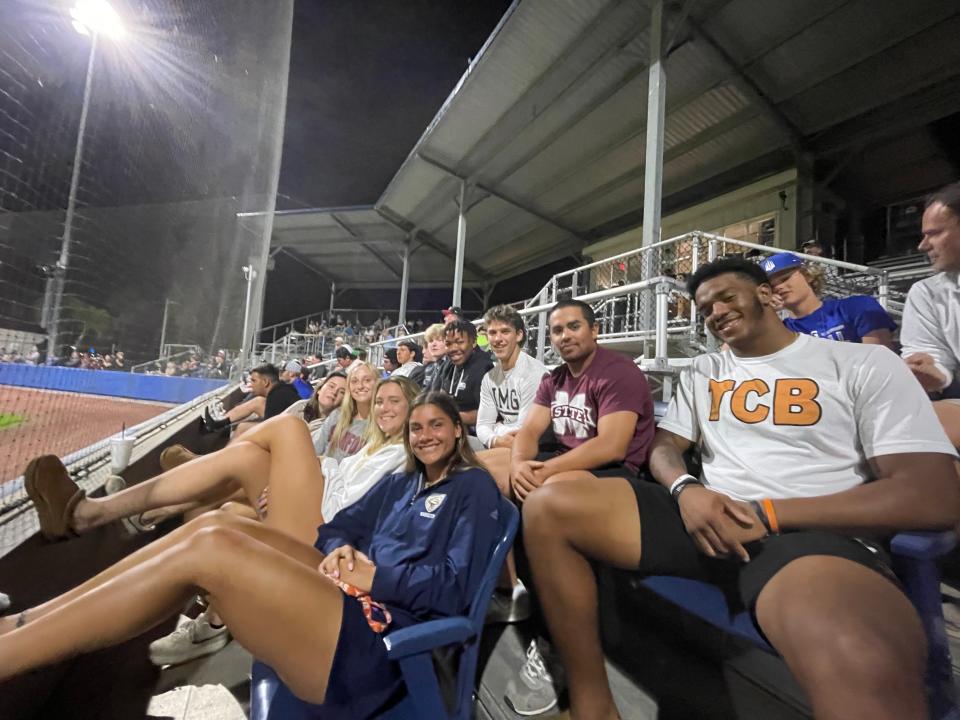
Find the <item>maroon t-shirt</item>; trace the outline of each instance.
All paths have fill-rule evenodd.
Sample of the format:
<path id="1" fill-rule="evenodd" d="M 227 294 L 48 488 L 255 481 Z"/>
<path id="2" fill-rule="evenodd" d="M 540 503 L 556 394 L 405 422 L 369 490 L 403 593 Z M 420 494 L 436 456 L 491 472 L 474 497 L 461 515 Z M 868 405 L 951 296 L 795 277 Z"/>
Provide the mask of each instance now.
<path id="1" fill-rule="evenodd" d="M 633 436 L 629 444 L 624 464 L 634 470 L 646 465 L 655 430 L 652 396 L 645 376 L 632 360 L 616 352 L 598 347 L 591 363 L 581 375 L 574 377 L 564 363 L 541 380 L 534 402 L 550 409 L 553 431 L 558 441 L 568 449 L 572 449 L 597 436 L 597 425 L 600 418 L 611 413 L 625 411 L 636 413 L 638 417 Z"/>

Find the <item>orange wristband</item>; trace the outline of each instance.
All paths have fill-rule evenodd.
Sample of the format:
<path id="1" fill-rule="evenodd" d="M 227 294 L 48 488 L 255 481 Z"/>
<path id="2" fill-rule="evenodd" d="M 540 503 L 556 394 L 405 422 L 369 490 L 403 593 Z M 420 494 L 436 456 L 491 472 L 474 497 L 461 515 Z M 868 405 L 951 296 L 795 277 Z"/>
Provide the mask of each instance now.
<path id="1" fill-rule="evenodd" d="M 761 504 L 767 517 L 768 522 L 771 533 L 776 534 L 780 534 L 780 529 L 772 499 L 767 498 L 761 499 Z"/>

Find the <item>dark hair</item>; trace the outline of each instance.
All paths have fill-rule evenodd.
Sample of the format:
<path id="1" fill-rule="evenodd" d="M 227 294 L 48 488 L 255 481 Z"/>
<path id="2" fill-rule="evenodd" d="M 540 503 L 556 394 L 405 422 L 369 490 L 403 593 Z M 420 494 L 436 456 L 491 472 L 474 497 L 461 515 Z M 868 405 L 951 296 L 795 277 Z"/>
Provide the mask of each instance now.
<path id="1" fill-rule="evenodd" d="M 422 361 L 422 349 L 418 343 L 412 340 L 406 339 L 398 342 L 398 347 L 401 346 L 405 347 L 413 353 L 414 359 L 417 363 Z"/>
<path id="2" fill-rule="evenodd" d="M 300 376 L 305 381 L 310 378 L 312 373 L 311 368 L 302 365 Z"/>
<path id="3" fill-rule="evenodd" d="M 928 197 L 925 204 L 925 210 L 935 204 L 942 204 L 960 220 L 960 182 L 956 182 L 948 185 L 942 188 Z"/>
<path id="4" fill-rule="evenodd" d="M 574 308 L 579 308 L 584 318 L 590 326 L 596 325 L 596 318 L 593 308 L 588 304 L 580 300 L 572 299 L 565 299 L 556 303 L 550 310 L 548 314 L 548 320 L 551 315 L 558 310 L 569 307 Z"/>
<path id="5" fill-rule="evenodd" d="M 470 339 L 475 341 L 477 337 L 477 330 L 475 325 L 468 321 L 459 319 L 446 325 L 444 332 L 444 336 L 445 338 L 451 334 L 456 333 L 467 335 Z"/>
<path id="6" fill-rule="evenodd" d="M 690 296 L 694 297 L 700 285 L 706 281 L 723 274 L 734 273 L 758 285 L 769 284 L 769 280 L 767 276 L 758 264 L 744 259 L 736 258 L 729 258 L 714 261 L 700 267 L 687 282 L 687 288 Z"/>
<path id="7" fill-rule="evenodd" d="M 273 383 L 279 383 L 279 372 L 276 366 L 269 363 L 265 363 L 252 369 L 250 373 L 256 373 L 261 376 L 269 379 Z"/>
<path id="8" fill-rule="evenodd" d="M 461 420 L 459 410 L 453 398 L 444 391 L 430 390 L 420 394 L 410 406 L 404 430 L 404 445 L 407 457 L 406 472 L 420 471 L 425 472 L 426 468 L 413 452 L 410 442 L 410 419 L 416 408 L 427 405 L 433 405 L 442 411 L 461 432 L 460 438 L 456 444 L 446 469 L 447 473 L 459 468 L 484 467 L 469 444 L 468 437 L 468 429 Z"/>
<path id="9" fill-rule="evenodd" d="M 516 309 L 508 305 L 497 305 L 487 310 L 482 318 L 486 327 L 492 322 L 498 322 L 513 327 L 515 331 L 523 334 L 524 340 L 526 337 L 526 331 L 522 316 L 518 313 Z"/>
<path id="10" fill-rule="evenodd" d="M 341 370 L 333 372 L 326 376 L 320 384 L 316 388 L 304 407 L 303 412 L 303 418 L 305 422 L 309 423 L 320 417 L 320 411 L 318 397 L 320 391 L 331 379 L 336 377 L 346 380 L 346 373 Z"/>
<path id="11" fill-rule="evenodd" d="M 394 368 L 398 368 L 400 364 L 398 360 L 397 355 L 396 348 L 387 348 L 384 352 L 384 356 L 393 364 Z"/>
<path id="12" fill-rule="evenodd" d="M 337 348 L 335 352 L 335 357 L 339 359 L 344 358 L 353 358 L 353 356 L 348 348 L 342 346 Z"/>

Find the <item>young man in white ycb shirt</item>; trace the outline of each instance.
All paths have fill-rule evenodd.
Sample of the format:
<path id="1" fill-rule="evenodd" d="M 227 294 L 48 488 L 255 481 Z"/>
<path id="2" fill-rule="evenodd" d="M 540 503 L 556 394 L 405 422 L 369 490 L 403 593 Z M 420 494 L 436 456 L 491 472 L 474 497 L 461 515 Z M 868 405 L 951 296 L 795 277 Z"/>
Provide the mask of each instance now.
<path id="1" fill-rule="evenodd" d="M 722 260 L 702 267 L 688 285 L 706 325 L 730 349 L 697 357 L 682 376 L 677 393 L 654 439 L 648 467 L 658 483 L 609 478 L 593 483 L 551 483 L 529 496 L 524 506 L 524 538 L 547 623 L 567 671 L 572 718 L 618 718 L 606 675 L 597 624 L 597 593 L 590 562 L 596 560 L 646 574 L 667 574 L 720 583 L 751 613 L 759 629 L 782 656 L 809 697 L 815 717 L 874 720 L 928 717 L 924 687 L 925 639 L 917 613 L 892 576 L 883 540 L 900 529 L 950 529 L 960 518 L 960 490 L 953 467 L 955 454 L 923 392 L 902 362 L 886 348 L 828 341 L 796 334 L 784 327 L 771 306 L 773 292 L 760 267 L 746 260 Z M 704 459 L 701 479 L 687 475 L 682 455 L 696 443 Z"/>

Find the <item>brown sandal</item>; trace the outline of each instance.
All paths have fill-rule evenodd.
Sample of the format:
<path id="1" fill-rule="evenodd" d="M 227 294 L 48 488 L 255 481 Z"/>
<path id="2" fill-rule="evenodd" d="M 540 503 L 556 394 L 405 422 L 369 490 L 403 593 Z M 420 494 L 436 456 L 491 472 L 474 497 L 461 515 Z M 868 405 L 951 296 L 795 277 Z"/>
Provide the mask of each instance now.
<path id="1" fill-rule="evenodd" d="M 53 455 L 44 455 L 32 460 L 26 469 L 24 483 L 27 495 L 33 502 L 39 517 L 41 533 L 47 540 L 57 540 L 78 534 L 73 530 L 72 523 L 73 513 L 79 502 L 85 498 L 85 492 L 71 479 L 67 470 L 59 458 Z"/>

